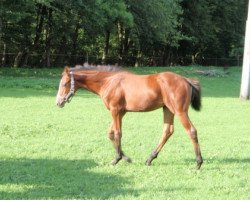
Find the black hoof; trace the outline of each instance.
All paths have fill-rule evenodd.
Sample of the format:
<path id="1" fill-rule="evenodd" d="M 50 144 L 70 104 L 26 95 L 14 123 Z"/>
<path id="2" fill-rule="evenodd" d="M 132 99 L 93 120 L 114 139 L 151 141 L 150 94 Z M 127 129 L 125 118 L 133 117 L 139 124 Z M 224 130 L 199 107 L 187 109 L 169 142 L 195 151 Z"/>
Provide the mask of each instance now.
<path id="1" fill-rule="evenodd" d="M 197 163 L 196 168 L 198 170 L 199 170 L 202 164 L 203 163 Z"/>
<path id="2" fill-rule="evenodd" d="M 152 161 L 156 158 L 157 158 L 158 153 L 156 153 L 155 151 L 153 152 L 152 153 L 145 163 L 147 166 L 150 166 Z"/>
<path id="3" fill-rule="evenodd" d="M 111 163 L 113 166 L 117 164 L 122 158 L 123 157 L 119 158 L 115 158 Z"/>
<path id="4" fill-rule="evenodd" d="M 202 157 L 198 157 L 200 158 L 197 158 L 197 162 L 196 169 L 199 170 L 203 162 L 203 161 Z"/>
<path id="5" fill-rule="evenodd" d="M 148 159 L 145 163 L 145 165 L 150 166 L 151 166 L 151 164 L 152 160 Z"/>

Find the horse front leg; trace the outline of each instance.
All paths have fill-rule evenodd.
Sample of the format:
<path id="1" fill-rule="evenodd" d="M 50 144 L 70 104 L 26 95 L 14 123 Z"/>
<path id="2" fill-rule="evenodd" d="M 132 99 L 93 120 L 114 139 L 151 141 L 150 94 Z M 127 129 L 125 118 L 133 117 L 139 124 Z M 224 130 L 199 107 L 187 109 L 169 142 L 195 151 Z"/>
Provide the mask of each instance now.
<path id="1" fill-rule="evenodd" d="M 108 136 L 111 141 L 113 144 L 116 151 L 116 155 L 114 160 L 112 161 L 112 165 L 115 165 L 122 159 L 128 162 L 131 162 L 131 159 L 125 155 L 121 148 L 121 144 L 122 132 L 121 130 L 122 118 L 123 117 L 125 113 L 121 113 L 114 111 L 112 113 L 113 122 L 111 124 L 110 128 L 108 132 Z"/>

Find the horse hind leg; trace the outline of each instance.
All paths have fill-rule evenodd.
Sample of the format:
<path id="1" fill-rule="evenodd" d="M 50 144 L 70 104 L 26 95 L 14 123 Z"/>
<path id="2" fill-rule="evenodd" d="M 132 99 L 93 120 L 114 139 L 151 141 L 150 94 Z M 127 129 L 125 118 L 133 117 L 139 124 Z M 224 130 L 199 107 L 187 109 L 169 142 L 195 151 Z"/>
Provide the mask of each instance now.
<path id="1" fill-rule="evenodd" d="M 203 162 L 203 159 L 202 159 L 200 147 L 198 141 L 197 131 L 191 122 L 189 118 L 187 113 L 183 113 L 179 115 L 180 119 L 181 122 L 190 138 L 192 142 L 194 149 L 196 157 L 196 161 L 197 165 L 196 168 L 199 170 Z"/>
<path id="2" fill-rule="evenodd" d="M 169 111 L 168 108 L 164 107 L 163 108 L 164 118 L 164 122 L 163 133 L 161 138 L 158 144 L 155 149 L 151 154 L 148 159 L 147 159 L 145 164 L 149 166 L 154 159 L 157 158 L 158 155 L 161 150 L 167 141 L 173 133 L 174 131 L 173 118 L 174 120 L 174 114 Z"/>

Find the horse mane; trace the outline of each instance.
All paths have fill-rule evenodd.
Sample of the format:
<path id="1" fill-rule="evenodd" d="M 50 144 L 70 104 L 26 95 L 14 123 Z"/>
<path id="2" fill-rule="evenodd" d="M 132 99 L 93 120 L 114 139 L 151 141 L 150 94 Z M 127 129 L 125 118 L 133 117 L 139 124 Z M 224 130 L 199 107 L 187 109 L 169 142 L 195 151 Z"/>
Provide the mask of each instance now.
<path id="1" fill-rule="evenodd" d="M 81 70 L 87 71 L 85 70 L 90 71 L 95 71 L 110 72 L 114 72 L 125 71 L 122 67 L 115 65 L 94 65 L 86 63 L 82 64 L 84 65 L 76 65 L 74 68 L 70 68 L 71 71 L 83 71 Z"/>

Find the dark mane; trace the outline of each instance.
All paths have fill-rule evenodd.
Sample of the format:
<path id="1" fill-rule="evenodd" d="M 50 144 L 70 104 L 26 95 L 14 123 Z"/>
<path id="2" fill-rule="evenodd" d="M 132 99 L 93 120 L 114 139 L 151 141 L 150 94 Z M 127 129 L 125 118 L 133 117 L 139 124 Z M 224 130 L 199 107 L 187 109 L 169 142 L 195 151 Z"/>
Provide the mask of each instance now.
<path id="1" fill-rule="evenodd" d="M 74 68 L 70 68 L 71 71 L 79 71 L 83 70 L 96 71 L 113 72 L 125 71 L 122 67 L 114 65 L 93 65 L 86 63 L 83 64 L 85 65 L 76 65 Z"/>

